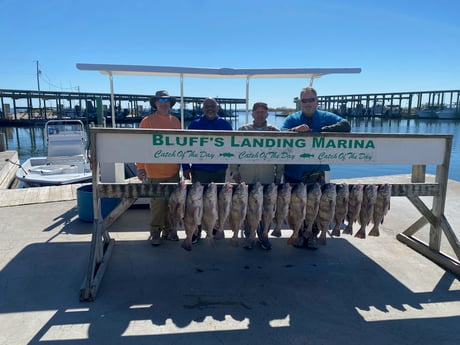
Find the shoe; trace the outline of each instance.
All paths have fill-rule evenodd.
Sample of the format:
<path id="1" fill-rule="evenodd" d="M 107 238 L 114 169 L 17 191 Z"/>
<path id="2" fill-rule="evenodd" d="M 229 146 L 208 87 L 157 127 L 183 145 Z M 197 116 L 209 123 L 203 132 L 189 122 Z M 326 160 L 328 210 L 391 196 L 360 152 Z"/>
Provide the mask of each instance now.
<path id="1" fill-rule="evenodd" d="M 161 230 L 159 229 L 155 229 L 150 231 L 150 236 L 151 244 L 154 246 L 159 246 L 161 243 Z"/>
<path id="2" fill-rule="evenodd" d="M 200 241 L 201 237 L 201 227 L 200 227 L 197 232 L 197 233 L 192 235 L 192 244 L 196 244 Z"/>
<path id="3" fill-rule="evenodd" d="M 315 236 L 311 236 L 313 237 L 309 237 L 307 241 L 305 241 L 306 247 L 308 249 L 312 250 L 316 250 L 318 249 L 318 245 Z"/>
<path id="4" fill-rule="evenodd" d="M 259 243 L 262 249 L 267 250 L 271 250 L 272 246 L 269 240 L 267 239 L 260 239 L 259 237 Z"/>
<path id="5" fill-rule="evenodd" d="M 247 223 L 245 221 L 243 225 L 244 226 L 243 233 L 244 238 L 246 238 L 246 239 L 250 237 L 250 231 L 249 227 L 245 224 Z"/>
<path id="6" fill-rule="evenodd" d="M 298 236 L 296 240 L 292 245 L 297 248 L 304 248 L 306 245 L 307 240 L 302 236 Z"/>
<path id="7" fill-rule="evenodd" d="M 167 236 L 167 240 L 172 241 L 179 241 L 179 237 L 178 237 L 177 233 L 169 233 Z"/>
<path id="8" fill-rule="evenodd" d="M 174 232 L 174 233 L 170 230 L 163 229 L 161 238 L 163 239 L 161 240 L 179 241 L 179 237 L 178 237 L 176 232 Z"/>

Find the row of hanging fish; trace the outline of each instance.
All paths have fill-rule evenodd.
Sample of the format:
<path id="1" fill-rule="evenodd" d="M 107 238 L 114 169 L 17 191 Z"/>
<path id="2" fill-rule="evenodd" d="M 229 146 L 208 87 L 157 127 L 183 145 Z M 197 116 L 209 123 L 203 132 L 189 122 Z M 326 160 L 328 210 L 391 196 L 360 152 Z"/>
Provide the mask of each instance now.
<path id="1" fill-rule="evenodd" d="M 187 236 L 181 245 L 185 250 L 192 250 L 192 236 L 197 233 L 200 226 L 206 233 L 206 239 L 224 239 L 224 230 L 227 223 L 233 232 L 231 243 L 237 246 L 240 231 L 249 230 L 245 246 L 251 249 L 256 239 L 258 227 L 260 239 L 268 239 L 270 229 L 274 226 L 270 236 L 280 237 L 282 228 L 287 224 L 293 232 L 287 243 L 294 245 L 298 242 L 300 236 L 307 238 L 318 235 L 318 244 L 326 244 L 326 235 L 337 236 L 344 234 L 353 235 L 354 223 L 359 223 L 360 227 L 354 236 L 358 238 L 366 238 L 366 227 L 371 223 L 373 224 L 368 236 L 379 236 L 379 228 L 390 208 L 391 184 L 355 184 L 351 185 L 327 183 L 323 185 L 316 183 L 306 185 L 302 183 L 294 184 L 285 183 L 280 185 L 255 183 L 251 185 L 245 183 L 235 184 L 227 183 L 220 186 L 214 183 L 203 185 L 197 181 L 187 188 L 186 182 L 180 182 L 170 196 L 168 202 L 168 214 L 172 232 L 176 232 L 183 227 Z"/>

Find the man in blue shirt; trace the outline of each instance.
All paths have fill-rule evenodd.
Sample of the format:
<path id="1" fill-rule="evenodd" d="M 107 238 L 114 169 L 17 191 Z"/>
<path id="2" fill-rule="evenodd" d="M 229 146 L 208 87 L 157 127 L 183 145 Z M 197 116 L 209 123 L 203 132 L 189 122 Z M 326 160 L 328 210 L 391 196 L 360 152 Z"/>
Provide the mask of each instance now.
<path id="1" fill-rule="evenodd" d="M 294 132 L 305 133 L 305 134 L 317 132 L 351 132 L 351 126 L 347 120 L 333 113 L 317 109 L 318 103 L 317 91 L 312 87 L 306 87 L 301 90 L 300 97 L 300 104 L 301 110 L 290 115 L 286 118 L 280 130 L 288 130 Z M 284 183 L 298 183 L 302 182 L 306 184 L 317 182 L 321 184 L 325 184 L 325 172 L 330 170 L 329 165 L 286 164 L 284 171 Z M 298 237 L 298 242 L 293 246 L 300 247 L 305 247 L 309 249 L 318 249 L 316 238 L 319 231 L 316 224 L 313 229 L 313 236 L 306 238 L 306 233 L 302 231 L 303 235 Z"/>
<path id="2" fill-rule="evenodd" d="M 196 163 L 192 164 L 183 164 L 182 166 L 184 179 L 192 179 L 192 183 L 198 181 L 201 183 L 205 184 L 213 182 L 217 183 L 221 183 L 225 182 L 226 172 L 228 165 L 226 164 L 205 164 Z M 214 98 L 206 98 L 203 103 L 203 114 L 200 118 L 193 121 L 189 124 L 188 129 L 191 130 L 231 130 L 233 129 L 230 123 L 224 119 L 218 116 L 219 105 Z M 192 236 L 192 243 L 197 243 L 201 237 L 201 225 L 199 225 L 197 234 Z M 215 230 L 213 233 L 217 233 Z"/>
<path id="3" fill-rule="evenodd" d="M 225 182 L 226 171 L 227 169 L 227 164 L 204 164 L 194 163 L 193 165 L 188 163 L 182 165 L 184 179 L 192 179 L 193 182 L 198 181 L 201 183 L 208 183 L 212 182 L 219 183 Z M 219 105 L 214 98 L 206 98 L 203 103 L 203 115 L 199 118 L 191 122 L 188 127 L 189 130 L 231 130 L 233 129 L 230 123 L 224 119 L 218 116 Z"/>
<path id="4" fill-rule="evenodd" d="M 312 87 L 306 87 L 301 90 L 300 97 L 300 104 L 301 110 L 289 115 L 285 120 L 280 130 L 306 133 L 311 132 L 350 132 L 351 126 L 347 120 L 333 113 L 317 109 L 318 103 L 317 91 Z M 304 183 L 311 183 L 318 182 L 322 184 L 325 182 L 325 172 L 330 170 L 329 165 L 308 165 L 286 164 L 284 172 L 284 182 L 295 183 L 303 182 Z"/>

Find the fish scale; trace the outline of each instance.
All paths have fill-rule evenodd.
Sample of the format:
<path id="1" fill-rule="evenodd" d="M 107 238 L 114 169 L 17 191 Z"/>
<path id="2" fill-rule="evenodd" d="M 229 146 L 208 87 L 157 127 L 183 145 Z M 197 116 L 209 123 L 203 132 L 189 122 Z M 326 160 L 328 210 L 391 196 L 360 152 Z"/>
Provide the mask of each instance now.
<path id="1" fill-rule="evenodd" d="M 190 251 L 192 247 L 192 236 L 197 233 L 198 227 L 201 224 L 203 208 L 203 190 L 204 186 L 199 183 L 201 182 L 194 182 L 190 188 L 187 194 L 186 202 L 185 207 L 184 224 L 186 235 L 186 237 L 183 242 L 182 247 L 187 250 Z"/>
<path id="2" fill-rule="evenodd" d="M 360 184 L 355 184 L 350 186 L 348 208 L 347 217 L 346 215 L 347 225 L 345 229 L 344 228 L 343 234 L 348 234 L 353 235 L 353 225 L 358 219 L 359 214 L 363 198 L 363 191 L 364 185 Z"/>
<path id="3" fill-rule="evenodd" d="M 291 196 L 291 201 L 289 207 L 288 219 L 288 223 L 293 232 L 291 236 L 288 241 L 288 244 L 295 245 L 297 241 L 299 234 L 300 229 L 304 223 L 306 213 L 307 191 L 305 183 L 299 183 L 293 188 Z"/>
<path id="4" fill-rule="evenodd" d="M 340 236 L 340 228 L 345 219 L 348 212 L 349 188 L 349 187 L 346 183 L 336 184 L 337 197 L 336 195 L 336 204 L 334 218 L 334 226 L 331 233 L 331 236 Z"/>
<path id="5" fill-rule="evenodd" d="M 328 230 L 329 230 L 334 217 L 336 202 L 336 196 L 337 196 L 335 184 L 327 183 L 322 186 L 322 191 L 318 213 L 316 221 L 320 234 L 318 239 L 318 243 L 324 245 L 326 244 L 326 235 Z"/>
<path id="6" fill-rule="evenodd" d="M 203 194 L 203 208 L 202 225 L 207 234 L 207 239 L 212 239 L 214 229 L 218 221 L 218 202 L 217 185 L 212 182 L 207 185 L 206 189 Z"/>
<path id="7" fill-rule="evenodd" d="M 377 196 L 372 217 L 373 226 L 368 235 L 371 236 L 380 236 L 379 228 L 380 224 L 382 224 L 384 219 L 390 208 L 390 203 L 392 190 L 392 186 L 389 184 L 383 184 L 378 187 Z"/>
<path id="8" fill-rule="evenodd" d="M 363 198 L 359 215 L 358 220 L 360 224 L 360 228 L 354 237 L 361 238 L 365 238 L 366 234 L 365 230 L 367 225 L 370 223 L 372 217 L 377 196 L 378 185 L 373 184 L 369 184 L 364 187 L 363 194 Z"/>
<path id="9" fill-rule="evenodd" d="M 170 196 L 168 200 L 168 211 L 169 223 L 171 227 L 171 230 L 168 235 L 168 239 L 173 239 L 177 238 L 177 232 L 179 228 L 183 223 L 184 216 L 185 212 L 185 206 L 187 191 L 187 187 L 185 181 L 181 181 L 173 191 Z"/>
<path id="10" fill-rule="evenodd" d="M 273 236 L 277 237 L 281 237 L 281 228 L 285 222 L 288 215 L 290 202 L 291 201 L 292 185 L 288 183 L 284 183 L 284 184 L 278 187 L 275 216 L 275 227 L 271 234 Z"/>
<path id="11" fill-rule="evenodd" d="M 247 225 L 249 229 L 249 237 L 245 246 L 248 248 L 252 248 L 254 245 L 257 230 L 260 224 L 262 218 L 263 202 L 263 185 L 259 182 L 254 183 L 248 196 L 248 204 L 246 218 Z"/>
<path id="12" fill-rule="evenodd" d="M 232 231 L 233 231 L 232 244 L 236 246 L 238 243 L 238 232 L 242 229 L 244 221 L 246 217 L 247 212 L 248 196 L 248 185 L 243 182 L 238 184 L 232 196 L 232 199 L 229 216 L 229 221 Z"/>

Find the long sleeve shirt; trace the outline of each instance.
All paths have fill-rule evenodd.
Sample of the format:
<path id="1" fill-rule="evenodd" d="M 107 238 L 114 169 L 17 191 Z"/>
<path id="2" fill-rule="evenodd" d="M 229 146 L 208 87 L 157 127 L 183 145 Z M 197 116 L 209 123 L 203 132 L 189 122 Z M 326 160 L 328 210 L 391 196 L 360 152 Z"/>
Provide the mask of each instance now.
<path id="1" fill-rule="evenodd" d="M 247 183 L 252 183 L 259 182 L 263 184 L 268 184 L 273 182 L 277 179 L 281 180 L 283 175 L 284 169 L 284 165 L 280 164 L 259 164 L 255 165 L 251 164 L 231 164 L 230 169 L 231 175 L 240 174 L 241 180 Z M 265 125 L 261 127 L 257 127 L 252 123 L 241 126 L 238 130 L 241 131 L 279 131 L 279 129 L 272 125 L 265 123 Z"/>
<path id="2" fill-rule="evenodd" d="M 233 129 L 230 123 L 224 119 L 218 116 L 213 120 L 208 120 L 204 115 L 199 118 L 191 122 L 188 127 L 189 130 L 227 130 L 231 131 Z M 227 168 L 227 164 L 205 164 L 195 163 L 193 164 L 187 163 L 182 165 L 182 169 L 185 171 L 190 169 L 195 170 L 201 170 L 211 172 L 219 171 Z"/>
<path id="3" fill-rule="evenodd" d="M 320 110 L 316 110 L 314 114 L 310 117 L 304 116 L 301 111 L 296 112 L 288 116 L 285 120 L 280 130 L 289 130 L 300 125 L 307 124 L 313 132 L 350 132 L 351 128 L 349 122 L 345 119 L 333 113 Z M 330 169 L 329 165 L 308 165 L 286 164 L 284 171 L 285 175 L 298 180 L 302 180 L 303 174 L 306 172 L 312 172 L 329 171 Z"/>

